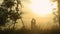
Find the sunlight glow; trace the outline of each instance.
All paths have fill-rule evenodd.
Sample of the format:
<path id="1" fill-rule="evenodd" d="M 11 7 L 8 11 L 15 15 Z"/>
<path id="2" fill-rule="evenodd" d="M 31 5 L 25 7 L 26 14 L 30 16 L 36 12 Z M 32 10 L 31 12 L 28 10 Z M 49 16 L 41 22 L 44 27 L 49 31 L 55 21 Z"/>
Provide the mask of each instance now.
<path id="1" fill-rule="evenodd" d="M 55 6 L 54 7 L 52 6 L 51 5 L 50 0 L 31 0 L 31 4 L 29 5 L 29 9 L 30 7 L 34 14 L 35 13 L 37 15 L 41 16 L 45 16 L 52 13 L 52 10 Z"/>

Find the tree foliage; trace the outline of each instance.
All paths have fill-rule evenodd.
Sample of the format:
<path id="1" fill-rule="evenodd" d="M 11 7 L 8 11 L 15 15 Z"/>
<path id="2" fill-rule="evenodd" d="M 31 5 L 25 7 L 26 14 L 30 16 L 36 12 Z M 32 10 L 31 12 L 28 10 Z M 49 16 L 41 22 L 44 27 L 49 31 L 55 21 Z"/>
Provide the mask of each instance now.
<path id="1" fill-rule="evenodd" d="M 5 25 L 6 22 L 8 17 L 8 13 L 7 9 L 1 8 L 0 6 L 0 25 Z"/>
<path id="2" fill-rule="evenodd" d="M 19 10 L 19 5 L 21 5 L 22 8 L 21 1 L 20 0 L 3 0 L 2 4 L 0 5 L 0 26 L 3 26 L 4 25 L 5 26 L 6 23 L 9 23 L 7 22 L 8 21 L 8 18 L 11 19 L 12 21 L 14 21 L 14 24 L 16 23 L 17 19 L 21 19 L 22 17 L 21 16 L 23 13 Z M 12 9 L 14 5 L 15 6 L 16 5 L 15 10 Z M 19 11 L 20 11 L 20 14 Z M 16 2 L 15 1 L 16 1 Z M 16 2 L 17 2 L 17 3 Z M 21 8 L 20 8 L 21 9 Z"/>

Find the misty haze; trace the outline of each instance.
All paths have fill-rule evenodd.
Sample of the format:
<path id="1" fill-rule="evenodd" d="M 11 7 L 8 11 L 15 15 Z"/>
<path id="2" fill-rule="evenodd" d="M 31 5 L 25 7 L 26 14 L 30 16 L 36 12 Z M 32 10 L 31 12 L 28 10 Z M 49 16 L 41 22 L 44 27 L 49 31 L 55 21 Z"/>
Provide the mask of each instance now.
<path id="1" fill-rule="evenodd" d="M 60 34 L 60 0 L 0 0 L 0 33 L 3 34 Z"/>

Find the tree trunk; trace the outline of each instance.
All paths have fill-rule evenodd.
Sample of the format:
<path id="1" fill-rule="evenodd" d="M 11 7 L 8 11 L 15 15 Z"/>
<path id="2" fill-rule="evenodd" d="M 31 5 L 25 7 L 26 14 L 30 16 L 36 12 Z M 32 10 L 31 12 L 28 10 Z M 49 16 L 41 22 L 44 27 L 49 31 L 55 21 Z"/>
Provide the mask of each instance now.
<path id="1" fill-rule="evenodd" d="M 16 21 L 14 21 L 13 29 L 15 30 L 15 27 Z"/>
<path id="2" fill-rule="evenodd" d="M 23 21 L 21 17 L 21 21 L 23 25 L 23 28 L 25 28 L 24 22 Z"/>

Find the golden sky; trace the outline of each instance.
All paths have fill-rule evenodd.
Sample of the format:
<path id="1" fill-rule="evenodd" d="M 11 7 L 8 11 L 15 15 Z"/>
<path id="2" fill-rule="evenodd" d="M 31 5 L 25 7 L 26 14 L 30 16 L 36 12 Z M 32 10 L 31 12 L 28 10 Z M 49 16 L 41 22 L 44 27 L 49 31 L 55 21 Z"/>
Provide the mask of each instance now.
<path id="1" fill-rule="evenodd" d="M 50 0 L 48 0 L 48 2 L 46 2 L 47 0 L 46 1 L 43 1 L 43 0 L 29 0 L 22 2 L 24 6 L 23 11 L 26 12 L 26 14 L 25 13 L 23 19 L 26 23 L 25 23 L 28 28 L 29 26 L 27 26 L 28 25 L 30 24 L 30 22 L 32 18 L 35 18 L 37 22 L 36 24 L 41 26 L 41 27 L 43 26 L 49 28 L 49 26 L 56 25 L 57 23 L 54 24 L 53 22 L 54 15 L 52 13 L 53 13 L 53 11 L 55 11 L 55 12 L 58 11 L 58 7 L 57 6 L 59 6 L 57 5 L 57 1 L 56 2 L 51 2 Z M 40 14 L 38 11 L 45 11 L 46 14 L 45 8 L 48 9 L 47 11 L 51 12 L 51 13 L 48 13 L 45 15 L 45 14 L 43 14 L 44 15 Z M 44 2 L 48 4 L 48 2 L 50 2 L 49 5 L 44 5 Z M 56 8 L 56 10 L 53 10 L 53 8 Z M 44 6 L 40 6 L 40 5 L 44 5 Z M 49 26 L 46 25 L 51 24 Z M 37 13 L 39 13 L 38 15 Z M 37 12 L 35 13 L 35 12 Z M 46 7 L 47 7 L 47 8 Z M 50 10 L 50 11 L 49 10 Z M 43 12 L 42 12 L 43 13 Z M 42 15 L 42 16 L 41 16 Z"/>
<path id="2" fill-rule="evenodd" d="M 22 15 L 23 16 L 23 21 L 24 21 L 24 23 L 27 28 L 30 28 L 31 25 L 31 22 L 30 21 L 32 20 L 32 18 L 35 18 L 37 22 L 36 23 L 37 26 L 40 26 L 41 28 L 46 28 L 46 27 L 49 28 L 50 26 L 52 26 L 52 25 L 56 25 L 57 23 L 54 24 L 53 22 L 54 15 L 52 13 L 53 13 L 53 10 L 51 9 L 56 8 L 56 10 L 55 11 L 57 11 L 59 9 L 57 8 L 57 1 L 56 2 L 51 2 L 50 0 L 48 0 L 49 1 L 45 0 L 44 2 L 43 0 L 21 0 L 22 1 L 22 5 L 23 5 L 22 11 L 25 13 Z M 19 21 L 19 23 L 17 23 L 17 26 L 19 28 L 22 27 L 22 24 L 20 20 L 18 20 Z M 45 4 L 44 6 L 44 3 L 47 3 L 48 5 Z M 1 0 L 0 0 L 0 3 L 1 3 Z M 45 9 L 43 10 L 43 9 Z M 49 10 L 51 10 L 49 11 Z M 47 1 L 47 2 L 46 1 Z M 49 2 L 50 2 L 50 3 Z M 45 12 L 44 12 L 45 11 Z M 42 27 L 43 26 L 43 27 Z"/>

